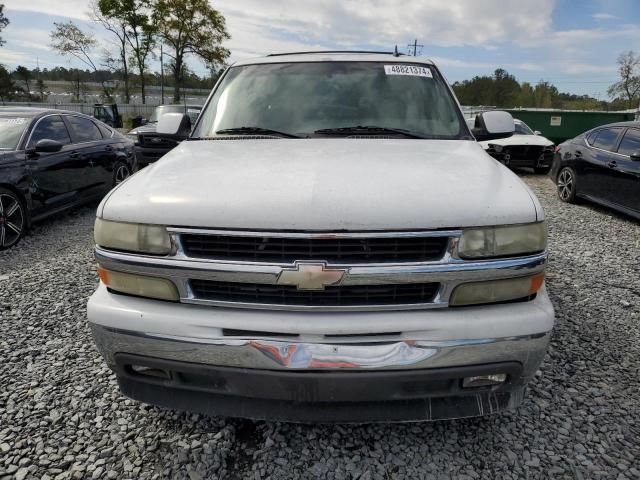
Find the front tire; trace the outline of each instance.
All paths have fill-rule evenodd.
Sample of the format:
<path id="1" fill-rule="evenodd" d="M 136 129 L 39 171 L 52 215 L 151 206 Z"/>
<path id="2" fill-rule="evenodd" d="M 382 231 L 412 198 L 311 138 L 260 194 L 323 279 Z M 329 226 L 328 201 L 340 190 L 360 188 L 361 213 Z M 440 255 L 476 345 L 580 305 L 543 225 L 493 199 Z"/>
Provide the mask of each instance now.
<path id="1" fill-rule="evenodd" d="M 113 182 L 114 187 L 118 185 L 128 178 L 131 174 L 130 168 L 126 163 L 122 162 L 118 162 L 114 167 Z"/>
<path id="2" fill-rule="evenodd" d="M 569 167 L 564 167 L 559 171 L 556 181 L 557 192 L 560 200 L 567 203 L 576 203 L 576 175 L 574 170 Z"/>
<path id="3" fill-rule="evenodd" d="M 25 206 L 23 201 L 17 194 L 10 190 L 0 188 L 0 250 L 5 250 L 16 245 L 24 235 L 27 224 L 27 218 Z"/>

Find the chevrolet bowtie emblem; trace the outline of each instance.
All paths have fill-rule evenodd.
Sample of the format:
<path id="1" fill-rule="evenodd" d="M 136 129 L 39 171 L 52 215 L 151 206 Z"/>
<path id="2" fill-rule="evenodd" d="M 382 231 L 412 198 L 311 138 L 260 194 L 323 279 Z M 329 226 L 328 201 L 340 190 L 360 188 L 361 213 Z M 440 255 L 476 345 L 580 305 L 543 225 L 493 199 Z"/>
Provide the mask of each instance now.
<path id="1" fill-rule="evenodd" d="M 277 284 L 294 286 L 299 290 L 324 290 L 326 286 L 338 284 L 343 278 L 347 270 L 343 269 L 327 269 L 325 263 L 296 263 L 295 268 L 283 268 L 277 279 Z"/>

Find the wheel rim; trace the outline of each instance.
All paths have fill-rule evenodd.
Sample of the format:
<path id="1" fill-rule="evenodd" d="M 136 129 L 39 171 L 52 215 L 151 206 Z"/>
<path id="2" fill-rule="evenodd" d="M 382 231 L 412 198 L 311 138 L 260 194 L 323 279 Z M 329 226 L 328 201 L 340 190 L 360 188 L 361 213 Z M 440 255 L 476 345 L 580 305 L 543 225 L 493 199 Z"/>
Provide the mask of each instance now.
<path id="1" fill-rule="evenodd" d="M 117 169 L 116 171 L 115 178 L 115 184 L 117 185 L 121 183 L 123 181 L 130 176 L 130 173 L 128 167 L 124 165 L 120 165 Z"/>
<path id="2" fill-rule="evenodd" d="M 22 207 L 17 198 L 8 194 L 0 194 L 0 247 L 9 247 L 18 241 L 22 234 L 24 226 L 24 217 Z"/>
<path id="3" fill-rule="evenodd" d="M 558 190 L 559 195 L 562 200 L 568 200 L 571 196 L 573 191 L 574 183 L 573 175 L 570 171 L 565 169 L 559 175 L 557 184 Z"/>

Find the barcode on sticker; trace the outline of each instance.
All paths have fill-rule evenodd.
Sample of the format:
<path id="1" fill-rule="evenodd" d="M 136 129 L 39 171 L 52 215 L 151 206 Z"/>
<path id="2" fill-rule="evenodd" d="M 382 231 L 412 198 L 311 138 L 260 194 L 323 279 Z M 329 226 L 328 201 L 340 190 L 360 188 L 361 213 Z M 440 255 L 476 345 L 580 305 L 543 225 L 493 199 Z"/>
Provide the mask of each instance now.
<path id="1" fill-rule="evenodd" d="M 413 65 L 384 65 L 386 75 L 400 75 L 415 76 L 431 78 L 433 77 L 432 73 L 430 69 L 426 67 L 417 66 Z"/>

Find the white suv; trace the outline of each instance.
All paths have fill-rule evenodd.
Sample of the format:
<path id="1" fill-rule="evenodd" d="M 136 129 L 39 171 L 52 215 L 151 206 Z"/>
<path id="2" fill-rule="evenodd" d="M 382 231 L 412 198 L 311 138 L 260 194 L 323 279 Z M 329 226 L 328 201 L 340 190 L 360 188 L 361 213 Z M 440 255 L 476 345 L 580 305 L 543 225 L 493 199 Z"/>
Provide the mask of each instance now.
<path id="1" fill-rule="evenodd" d="M 536 197 L 513 173 L 486 154 L 476 140 L 506 137 L 513 133 L 513 119 L 504 112 L 484 112 L 471 132 L 446 81 L 431 60 L 389 54 L 320 52 L 272 56 L 239 62 L 228 69 L 214 89 L 189 138 L 155 164 L 137 173 L 112 191 L 98 208 L 95 235 L 101 284 L 88 303 L 88 315 L 95 339 L 125 395 L 148 403 L 216 415 L 314 422 L 350 422 L 424 420 L 481 415 L 515 407 L 544 357 L 555 317 L 543 283 L 547 257 L 544 213 Z M 174 135 L 190 127 L 180 113 L 161 117 L 157 131 Z"/>

